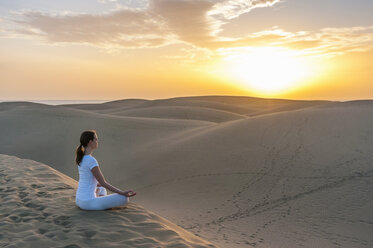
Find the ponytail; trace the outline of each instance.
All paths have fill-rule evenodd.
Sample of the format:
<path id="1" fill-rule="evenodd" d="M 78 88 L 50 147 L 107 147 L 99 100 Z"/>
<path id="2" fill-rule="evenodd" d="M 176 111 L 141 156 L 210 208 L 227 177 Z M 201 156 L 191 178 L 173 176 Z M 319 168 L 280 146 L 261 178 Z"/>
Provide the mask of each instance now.
<path id="1" fill-rule="evenodd" d="M 88 131 L 84 131 L 81 135 L 80 140 L 80 144 L 77 148 L 75 154 L 76 152 L 76 155 L 75 160 L 76 164 L 80 166 L 80 164 L 83 158 L 84 154 L 84 148 L 87 147 L 88 144 L 90 140 L 94 140 L 96 132 L 95 130 L 92 130 Z"/>
<path id="2" fill-rule="evenodd" d="M 76 152 L 76 156 L 75 161 L 77 165 L 80 165 L 80 163 L 82 160 L 84 153 L 82 144 L 81 144 L 77 147 Z"/>

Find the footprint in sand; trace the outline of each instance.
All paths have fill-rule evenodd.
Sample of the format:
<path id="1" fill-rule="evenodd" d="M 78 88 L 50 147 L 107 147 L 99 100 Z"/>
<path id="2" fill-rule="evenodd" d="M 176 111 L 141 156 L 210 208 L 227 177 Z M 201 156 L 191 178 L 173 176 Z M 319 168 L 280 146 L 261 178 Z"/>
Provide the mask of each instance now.
<path id="1" fill-rule="evenodd" d="M 12 216 L 7 217 L 13 221 L 13 222 L 18 223 L 22 220 L 21 217 L 14 215 L 10 215 Z"/>
<path id="2" fill-rule="evenodd" d="M 18 215 L 21 217 L 31 216 L 30 215 L 30 213 L 26 212 L 23 212 Z"/>
<path id="3" fill-rule="evenodd" d="M 49 231 L 47 229 L 39 228 L 38 230 L 40 234 L 44 234 L 45 233 Z"/>
<path id="4" fill-rule="evenodd" d="M 97 234 L 97 231 L 89 230 L 85 231 L 82 233 L 82 236 L 89 238 L 90 238 Z"/>
<path id="5" fill-rule="evenodd" d="M 25 197 L 21 198 L 21 201 L 24 203 L 26 203 L 30 201 L 32 199 L 30 198 L 23 198 Z"/>
<path id="6" fill-rule="evenodd" d="M 11 187 L 7 187 L 7 189 L 3 192 L 14 192 L 15 190 L 15 189 Z"/>
<path id="7" fill-rule="evenodd" d="M 69 220 L 70 217 L 68 216 L 58 216 L 58 217 L 54 219 L 54 223 L 57 225 L 60 225 L 65 227 L 69 227 L 71 226 L 71 222 Z"/>
<path id="8" fill-rule="evenodd" d="M 35 184 L 31 184 L 31 187 L 35 189 L 36 188 L 40 188 L 45 186 L 43 185 Z"/>
<path id="9" fill-rule="evenodd" d="M 65 186 L 54 187 L 56 188 L 50 188 L 50 191 L 59 190 L 74 189 L 74 188 L 68 185 L 63 185 Z"/>
<path id="10" fill-rule="evenodd" d="M 25 198 L 28 194 L 27 192 L 21 191 L 18 193 L 18 195 L 21 199 Z"/>
<path id="11" fill-rule="evenodd" d="M 43 216 L 46 217 L 50 216 L 52 214 L 47 213 L 43 213 Z"/>
<path id="12" fill-rule="evenodd" d="M 51 239 L 56 235 L 53 233 L 49 233 L 45 235 L 47 237 Z"/>
<path id="13" fill-rule="evenodd" d="M 40 210 L 40 211 L 45 209 L 45 206 L 41 205 L 39 205 L 32 203 L 29 203 L 25 204 L 25 206 L 31 208 L 35 209 Z"/>
<path id="14" fill-rule="evenodd" d="M 63 247 L 64 248 L 79 248 L 81 247 L 75 244 L 71 244 Z"/>
<path id="15" fill-rule="evenodd" d="M 39 197 L 49 198 L 52 196 L 46 192 L 42 191 L 39 192 L 38 192 L 35 194 Z"/>

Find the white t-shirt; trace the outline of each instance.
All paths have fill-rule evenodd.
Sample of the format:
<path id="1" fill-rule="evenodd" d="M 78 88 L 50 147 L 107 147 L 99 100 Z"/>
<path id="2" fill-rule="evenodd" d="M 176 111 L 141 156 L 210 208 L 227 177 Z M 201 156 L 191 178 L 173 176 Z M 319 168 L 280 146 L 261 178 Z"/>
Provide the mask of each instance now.
<path id="1" fill-rule="evenodd" d="M 78 166 L 79 172 L 79 179 L 78 188 L 76 194 L 76 199 L 83 200 L 88 200 L 96 197 L 95 190 L 96 192 L 97 181 L 93 174 L 92 175 L 91 169 L 96 166 L 99 166 L 97 161 L 93 156 L 89 155 L 84 155 L 81 162 Z"/>

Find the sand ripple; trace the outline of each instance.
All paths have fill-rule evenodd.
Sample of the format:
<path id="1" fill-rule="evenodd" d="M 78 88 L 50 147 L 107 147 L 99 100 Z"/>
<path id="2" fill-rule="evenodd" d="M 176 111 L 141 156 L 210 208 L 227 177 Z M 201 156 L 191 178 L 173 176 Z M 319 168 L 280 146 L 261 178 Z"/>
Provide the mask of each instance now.
<path id="1" fill-rule="evenodd" d="M 195 236 L 161 217 L 154 214 L 135 203 L 131 202 L 125 207 L 104 211 L 82 211 L 75 204 L 75 191 L 77 182 L 63 174 L 43 164 L 30 160 L 20 159 L 12 156 L 0 155 L 0 196 L 1 200 L 0 211 L 0 247 L 62 247 L 66 248 L 89 247 L 215 247 L 215 246 Z"/>

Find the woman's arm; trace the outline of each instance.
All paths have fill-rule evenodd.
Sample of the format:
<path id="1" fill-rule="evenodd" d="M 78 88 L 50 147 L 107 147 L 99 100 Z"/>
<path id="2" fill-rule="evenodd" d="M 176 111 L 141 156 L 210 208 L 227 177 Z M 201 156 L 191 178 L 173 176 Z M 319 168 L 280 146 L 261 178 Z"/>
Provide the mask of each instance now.
<path id="1" fill-rule="evenodd" d="M 115 193 L 122 194 L 125 192 L 115 187 L 107 182 L 106 181 L 99 167 L 97 166 L 96 166 L 91 169 L 91 171 L 92 173 L 101 186 Z"/>

